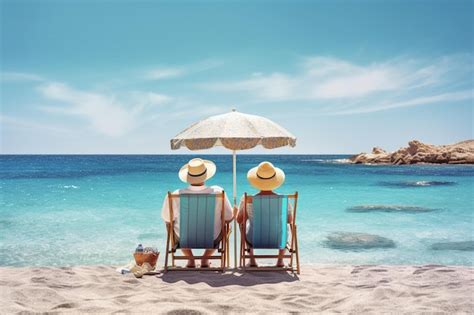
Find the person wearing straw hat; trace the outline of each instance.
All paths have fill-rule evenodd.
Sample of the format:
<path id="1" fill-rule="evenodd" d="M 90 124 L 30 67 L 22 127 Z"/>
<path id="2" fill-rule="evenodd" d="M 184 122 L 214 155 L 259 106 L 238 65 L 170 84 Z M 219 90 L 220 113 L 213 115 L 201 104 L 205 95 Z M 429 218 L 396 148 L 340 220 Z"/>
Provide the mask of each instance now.
<path id="1" fill-rule="evenodd" d="M 190 185 L 187 188 L 175 190 L 172 194 L 215 194 L 220 193 L 224 190 L 218 186 L 206 186 L 205 182 L 214 176 L 216 172 L 216 165 L 211 161 L 198 158 L 192 159 L 181 168 L 178 175 L 181 181 Z M 216 207 L 214 223 L 214 236 L 215 244 L 221 241 L 223 235 L 220 234 L 221 228 L 221 214 L 224 210 L 224 218 L 227 223 L 233 220 L 233 212 L 232 207 L 227 197 L 226 197 L 224 209 L 222 209 L 221 203 L 216 198 Z M 179 198 L 173 199 L 174 231 L 175 237 L 179 242 Z M 168 196 L 166 196 L 162 208 L 162 218 L 168 225 L 170 221 L 170 211 L 169 207 Z M 184 255 L 189 257 L 186 267 L 191 268 L 195 267 L 192 250 L 184 248 L 182 250 Z M 203 255 L 209 257 L 214 253 L 215 249 L 206 249 Z M 201 259 L 201 267 L 209 267 L 209 259 Z"/>
<path id="2" fill-rule="evenodd" d="M 267 161 L 264 161 L 257 166 L 249 170 L 247 174 L 247 178 L 250 184 L 260 191 L 255 195 L 278 195 L 273 191 L 284 183 L 285 179 L 285 173 L 281 169 L 276 167 L 271 163 Z M 247 220 L 246 225 L 246 239 L 250 246 L 252 246 L 253 226 L 253 208 L 251 201 L 247 203 L 247 211 L 246 216 Z M 242 224 L 244 211 L 244 199 L 242 196 L 236 220 L 240 224 Z M 284 267 L 283 256 L 286 250 L 280 249 L 278 254 L 279 256 L 276 265 L 278 267 Z M 289 205 L 287 221 L 289 224 L 292 220 L 292 212 L 291 205 Z M 254 257 L 251 257 L 249 267 L 258 267 Z M 251 255 L 253 256 L 253 249 L 251 249 Z"/>

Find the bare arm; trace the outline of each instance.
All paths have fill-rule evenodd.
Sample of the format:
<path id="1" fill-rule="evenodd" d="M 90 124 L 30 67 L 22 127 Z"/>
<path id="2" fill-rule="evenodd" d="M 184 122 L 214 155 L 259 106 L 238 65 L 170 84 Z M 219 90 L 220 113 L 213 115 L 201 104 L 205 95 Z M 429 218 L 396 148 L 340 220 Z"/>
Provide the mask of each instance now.
<path id="1" fill-rule="evenodd" d="M 289 203 L 288 206 L 287 223 L 291 224 L 293 221 L 293 207 L 291 203 Z"/>
<path id="2" fill-rule="evenodd" d="M 245 213 L 242 213 L 246 210 L 242 209 L 239 211 L 238 212 L 236 219 L 239 224 L 242 224 L 243 222 L 243 214 Z"/>
<path id="3" fill-rule="evenodd" d="M 244 218 L 244 212 L 246 207 L 245 206 L 242 201 L 240 208 L 237 215 L 236 219 L 239 224 L 243 224 Z M 247 199 L 248 203 L 252 203 L 252 197 L 247 197 Z M 246 214 L 246 218 L 248 218 L 248 211 Z"/>
<path id="4" fill-rule="evenodd" d="M 293 216 L 291 211 L 289 211 L 288 214 L 287 219 L 287 223 L 292 223 L 293 221 Z"/>

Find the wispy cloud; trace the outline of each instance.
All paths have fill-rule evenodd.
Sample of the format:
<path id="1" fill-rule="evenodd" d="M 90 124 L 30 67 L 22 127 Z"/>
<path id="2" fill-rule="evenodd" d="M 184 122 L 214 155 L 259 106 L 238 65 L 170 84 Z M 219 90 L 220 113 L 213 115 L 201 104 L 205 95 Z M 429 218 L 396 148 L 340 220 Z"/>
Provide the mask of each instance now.
<path id="1" fill-rule="evenodd" d="M 40 107 L 44 112 L 75 116 L 85 119 L 93 130 L 108 136 L 120 136 L 127 133 L 137 127 L 146 120 L 146 115 L 150 107 L 167 103 L 172 99 L 168 96 L 150 92 L 133 92 L 127 96 L 130 102 L 126 104 L 120 101 L 113 95 L 107 95 L 95 92 L 86 91 L 75 89 L 63 83 L 55 82 L 51 82 L 42 85 L 38 88 L 39 92 L 47 99 L 61 102 L 61 104 L 53 106 L 52 105 Z"/>
<path id="2" fill-rule="evenodd" d="M 173 78 L 181 76 L 185 74 L 186 72 L 184 68 L 180 68 L 178 67 L 174 68 L 168 67 L 158 67 L 148 71 L 145 75 L 145 78 L 151 80 L 159 80 Z"/>
<path id="3" fill-rule="evenodd" d="M 474 98 L 474 90 L 466 90 L 464 91 L 454 92 L 439 94 L 431 96 L 422 97 L 414 98 L 404 101 L 396 102 L 381 102 L 380 104 L 373 106 L 368 106 L 364 108 L 356 108 L 332 112 L 333 115 L 340 115 L 360 113 L 368 113 L 381 111 L 396 108 L 417 106 L 420 105 L 433 104 L 443 102 L 453 102 L 465 100 Z"/>
<path id="4" fill-rule="evenodd" d="M 223 61 L 210 59 L 209 60 L 205 60 L 192 64 L 172 67 L 168 66 L 160 66 L 152 68 L 144 72 L 144 78 L 148 80 L 159 80 L 170 79 L 180 77 L 194 73 L 200 72 L 212 69 L 217 67 L 223 64 Z"/>
<path id="5" fill-rule="evenodd" d="M 201 84 L 200 87 L 214 92 L 231 93 L 244 93 L 250 102 L 269 102 L 292 101 L 313 104 L 315 112 L 330 114 L 343 114 L 366 113 L 396 108 L 440 102 L 453 102 L 472 98 L 472 77 L 473 73 L 472 56 L 462 55 L 454 55 L 431 60 L 420 60 L 403 57 L 382 62 L 360 65 L 336 58 L 316 56 L 304 59 L 296 73 L 275 72 L 267 74 L 255 73 L 243 80 L 226 82 L 213 82 Z"/>
<path id="6" fill-rule="evenodd" d="M 1 72 L 0 75 L 0 80 L 5 82 L 10 81 L 18 81 L 22 82 L 29 81 L 42 81 L 46 80 L 41 76 L 36 74 L 31 73 L 15 72 Z"/>

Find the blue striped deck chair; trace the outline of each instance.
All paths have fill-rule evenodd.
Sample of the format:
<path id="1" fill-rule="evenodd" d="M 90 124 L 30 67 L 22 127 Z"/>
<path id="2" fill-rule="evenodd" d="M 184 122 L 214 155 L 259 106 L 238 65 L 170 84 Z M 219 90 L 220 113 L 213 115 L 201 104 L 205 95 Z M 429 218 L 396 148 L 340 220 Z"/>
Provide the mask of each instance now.
<path id="1" fill-rule="evenodd" d="M 263 195 L 249 196 L 245 192 L 244 199 L 244 207 L 243 222 L 240 226 L 241 241 L 240 262 L 240 266 L 243 270 L 258 271 L 269 271 L 282 270 L 300 273 L 299 257 L 297 237 L 296 216 L 298 193 L 287 195 Z M 288 267 L 246 267 L 246 259 L 252 258 L 260 258 L 267 259 L 278 258 L 278 255 L 250 255 L 250 248 L 257 249 L 285 249 L 284 259 L 290 259 Z M 247 204 L 252 203 L 253 215 L 253 228 L 250 232 L 251 241 L 247 239 L 246 229 L 247 215 Z M 291 222 L 287 223 L 288 213 L 291 210 L 292 212 L 292 218 Z M 296 263 L 295 269 L 293 265 L 295 259 Z M 292 203 L 292 209 L 289 207 Z"/>
<path id="2" fill-rule="evenodd" d="M 227 232 L 229 225 L 225 223 L 224 216 L 224 211 L 221 211 L 221 230 L 222 240 L 215 244 L 214 239 L 214 222 L 217 202 L 221 203 L 221 209 L 224 209 L 225 203 L 225 192 L 217 194 L 173 194 L 168 191 L 168 198 L 170 214 L 170 221 L 167 225 L 167 238 L 165 262 L 165 271 L 174 270 L 195 270 L 224 271 L 228 244 L 228 234 Z M 187 260 L 188 256 L 180 256 L 176 254 L 177 250 L 181 248 L 198 249 L 208 249 L 217 248 L 217 254 L 206 258 L 213 260 L 220 260 L 220 267 L 208 268 L 185 268 L 176 266 L 175 260 Z M 174 224 L 174 214 L 173 201 L 175 199 L 179 199 L 179 228 L 180 234 L 178 239 L 173 230 Z M 168 265 L 168 256 L 171 255 L 171 266 Z M 202 259 L 204 256 L 194 256 L 194 259 Z"/>

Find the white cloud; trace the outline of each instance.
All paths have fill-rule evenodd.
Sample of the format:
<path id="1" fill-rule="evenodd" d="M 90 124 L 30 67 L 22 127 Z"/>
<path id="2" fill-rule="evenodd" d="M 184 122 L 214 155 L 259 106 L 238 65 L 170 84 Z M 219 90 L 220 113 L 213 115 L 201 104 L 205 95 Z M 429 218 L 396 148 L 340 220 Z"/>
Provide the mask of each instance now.
<path id="1" fill-rule="evenodd" d="M 289 74 L 276 72 L 266 75 L 258 72 L 258 75 L 252 74 L 251 78 L 235 82 L 224 82 L 204 84 L 205 88 L 216 91 L 243 91 L 253 93 L 262 101 L 271 100 L 304 100 L 333 99 L 361 97 L 377 91 L 393 90 L 402 86 L 401 75 L 396 66 L 389 64 L 374 64 L 364 67 L 333 58 L 321 57 L 305 58 L 301 73 Z"/>
<path id="2" fill-rule="evenodd" d="M 180 77 L 194 73 L 200 72 L 212 69 L 217 67 L 223 64 L 221 60 L 208 59 L 195 63 L 187 65 L 172 67 L 162 66 L 150 69 L 144 73 L 144 78 L 148 80 L 159 80 L 170 79 Z"/>
<path id="3" fill-rule="evenodd" d="M 471 99 L 473 99 L 474 95 L 474 90 L 464 90 L 466 91 L 453 92 L 434 95 L 432 96 L 420 97 L 398 102 L 381 102 L 380 104 L 373 106 L 369 106 L 361 108 L 355 108 L 331 113 L 334 115 L 341 115 L 361 113 L 368 113 L 381 111 L 396 108 L 409 107 L 428 104 L 433 104 L 443 102 L 453 102 Z"/>
<path id="4" fill-rule="evenodd" d="M 131 93 L 135 101 L 141 104 L 148 105 L 161 105 L 170 102 L 173 98 L 167 95 L 155 93 L 156 92 L 145 92 L 133 91 Z"/>
<path id="5" fill-rule="evenodd" d="M 331 114 L 363 113 L 444 101 L 458 101 L 472 98 L 472 94 L 465 91 L 472 87 L 473 68 L 472 63 L 472 56 L 464 55 L 454 55 L 431 60 L 419 60 L 403 57 L 379 63 L 372 63 L 365 65 L 360 65 L 336 58 L 316 56 L 304 59 L 297 73 L 288 73 L 274 72 L 269 74 L 255 73 L 251 74 L 249 78 L 237 81 L 201 83 L 200 87 L 214 92 L 233 93 L 244 92 L 250 102 L 265 102 L 288 101 L 314 104 L 314 112 L 325 112 Z"/>
<path id="6" fill-rule="evenodd" d="M 185 70 L 181 68 L 171 68 L 167 67 L 169 68 L 156 68 L 151 70 L 146 73 L 145 78 L 151 80 L 159 80 L 173 78 L 178 77 L 185 74 Z"/>
<path id="7" fill-rule="evenodd" d="M 229 92 L 233 92 L 237 91 L 250 93 L 255 95 L 258 98 L 264 100 L 269 100 L 273 101 L 290 99 L 294 97 L 294 92 L 297 87 L 297 81 L 289 76 L 281 73 L 274 73 L 265 76 L 261 75 L 254 76 L 250 79 L 229 83 L 214 83 L 201 85 L 210 90 L 214 91 Z"/>
<path id="8" fill-rule="evenodd" d="M 1 74 L 0 72 L 0 77 L 1 81 L 17 81 L 21 82 L 30 81 L 44 81 L 44 78 L 36 74 L 31 73 L 13 72 L 2 72 Z"/>
<path id="9" fill-rule="evenodd" d="M 349 73 L 344 75 L 338 76 L 324 80 L 320 83 L 314 83 L 314 87 L 309 91 L 308 96 L 313 99 L 328 99 L 343 98 L 362 97 L 369 94 L 380 91 L 387 91 L 394 90 L 401 87 L 403 83 L 393 69 L 386 68 L 365 69 L 361 69 L 357 71 L 353 71 L 353 75 Z"/>
<path id="10" fill-rule="evenodd" d="M 80 117 L 86 120 L 92 129 L 102 134 L 110 136 L 120 136 L 127 133 L 146 121 L 146 116 L 149 108 L 153 106 L 163 104 L 170 101 L 171 97 L 151 92 L 133 92 L 129 97 L 131 105 L 126 105 L 118 100 L 114 95 L 106 95 L 94 92 L 85 91 L 74 89 L 63 83 L 54 82 L 50 82 L 39 87 L 40 93 L 48 99 L 62 102 L 62 106 L 44 106 L 40 108 L 46 112 Z"/>

